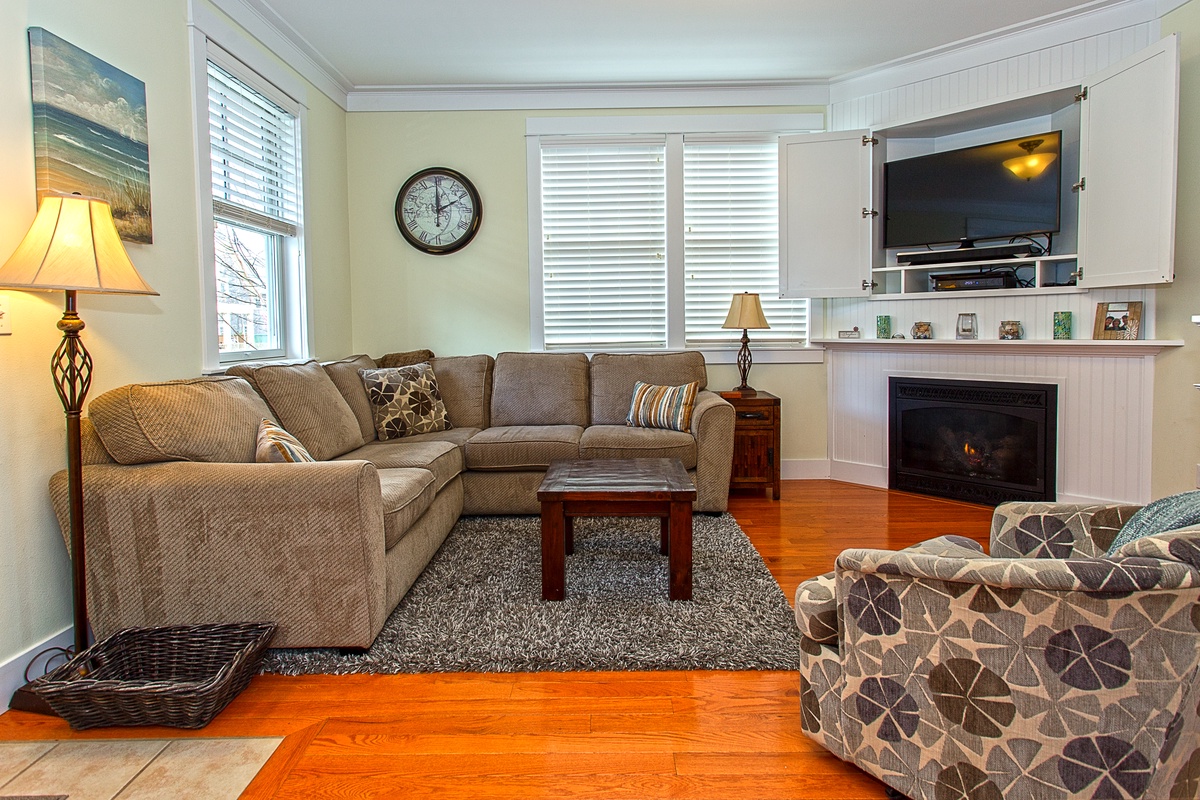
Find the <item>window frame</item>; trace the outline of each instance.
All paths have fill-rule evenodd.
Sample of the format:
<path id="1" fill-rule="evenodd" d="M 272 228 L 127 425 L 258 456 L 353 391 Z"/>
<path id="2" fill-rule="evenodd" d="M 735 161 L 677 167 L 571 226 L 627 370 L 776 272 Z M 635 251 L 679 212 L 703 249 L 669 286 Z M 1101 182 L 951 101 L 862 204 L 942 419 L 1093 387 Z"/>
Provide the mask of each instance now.
<path id="1" fill-rule="evenodd" d="M 530 279 L 530 349 L 544 350 L 541 154 L 542 140 L 587 143 L 615 143 L 620 136 L 664 136 L 667 150 L 667 239 L 682 244 L 684 233 L 683 160 L 684 136 L 688 134 L 745 135 L 750 138 L 824 129 L 824 115 L 819 113 L 743 115 L 745 114 L 527 118 L 526 129 Z M 698 349 L 710 363 L 734 363 L 739 343 L 706 343 L 688 348 L 685 337 L 684 294 L 685 279 L 684 248 L 680 246 L 667 249 L 667 340 L 665 348 L 620 350 L 624 352 L 665 352 Z M 821 360 L 820 349 L 795 343 L 764 342 L 754 348 L 756 363 L 795 363 Z M 820 304 L 810 302 L 808 319 L 809 331 L 817 329 Z"/>
<path id="2" fill-rule="evenodd" d="M 200 265 L 201 313 L 200 323 L 202 371 L 217 374 L 232 365 L 243 361 L 302 360 L 312 352 L 311 337 L 312 299 L 308 288 L 311 284 L 308 260 L 303 256 L 310 250 L 305 215 L 307 193 L 304 169 L 307 153 L 307 104 L 304 84 L 263 54 L 259 48 L 217 18 L 199 14 L 191 23 L 192 90 L 195 113 L 194 140 Z M 277 350 L 221 353 L 219 349 L 219 326 L 217 314 L 215 221 L 218 217 L 237 226 L 255 229 L 255 225 L 216 213 L 213 201 L 209 122 L 208 65 L 210 61 L 294 116 L 297 124 L 297 199 L 299 214 L 295 236 L 277 234 L 281 259 L 280 305 L 282 346 Z"/>

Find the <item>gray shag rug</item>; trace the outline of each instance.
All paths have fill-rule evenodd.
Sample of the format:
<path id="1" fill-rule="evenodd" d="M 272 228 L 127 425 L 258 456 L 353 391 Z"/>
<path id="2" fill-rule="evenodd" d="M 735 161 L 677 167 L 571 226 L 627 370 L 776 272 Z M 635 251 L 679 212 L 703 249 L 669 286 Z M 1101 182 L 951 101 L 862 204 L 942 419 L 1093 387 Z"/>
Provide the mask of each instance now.
<path id="1" fill-rule="evenodd" d="M 693 601 L 670 601 L 667 597 L 667 557 L 659 554 L 659 520 L 651 518 L 587 518 L 575 520 L 575 553 L 567 558 L 565 601 L 541 601 L 540 524 L 538 517 L 463 517 L 389 619 L 371 648 L 362 654 L 344 654 L 335 649 L 276 649 L 269 651 L 261 671 L 288 674 L 671 670 L 797 670 L 799 658 L 799 634 L 786 598 L 751 542 L 730 515 L 693 517 Z"/>

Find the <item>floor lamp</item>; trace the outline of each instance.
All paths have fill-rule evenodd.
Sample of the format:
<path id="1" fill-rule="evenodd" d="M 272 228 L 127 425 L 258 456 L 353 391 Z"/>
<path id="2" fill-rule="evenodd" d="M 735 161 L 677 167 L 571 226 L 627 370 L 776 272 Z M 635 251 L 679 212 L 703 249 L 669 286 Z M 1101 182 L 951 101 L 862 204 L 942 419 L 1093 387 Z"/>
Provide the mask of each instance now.
<path id="1" fill-rule="evenodd" d="M 752 395 L 757 392 L 747 384 L 748 375 L 753 362 L 749 346 L 748 329 L 769 329 L 769 325 L 763 315 L 759 294 L 744 292 L 733 294 L 727 318 L 721 327 L 725 329 L 742 329 L 741 346 L 737 359 L 740 375 L 741 383 L 734 391 L 740 392 L 744 395 Z"/>
<path id="2" fill-rule="evenodd" d="M 66 415 L 70 553 L 72 562 L 75 653 L 80 652 L 88 646 L 80 420 L 91 378 L 92 360 L 79 335 L 85 326 L 76 309 L 77 292 L 158 295 L 141 278 L 122 245 L 107 201 L 75 195 L 46 195 L 25 238 L 0 270 L 0 288 L 39 291 L 64 290 L 66 307 L 57 327 L 63 332 L 62 341 L 51 359 L 51 372 Z"/>

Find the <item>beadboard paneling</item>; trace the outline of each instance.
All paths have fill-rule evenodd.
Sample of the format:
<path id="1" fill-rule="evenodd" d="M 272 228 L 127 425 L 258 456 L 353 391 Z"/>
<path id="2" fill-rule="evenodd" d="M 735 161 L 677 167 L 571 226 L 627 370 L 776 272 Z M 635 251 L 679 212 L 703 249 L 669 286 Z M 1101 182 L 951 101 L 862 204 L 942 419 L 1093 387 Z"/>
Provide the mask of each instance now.
<path id="1" fill-rule="evenodd" d="M 1057 491 L 1060 500 L 1101 500 L 1143 503 L 1150 501 L 1150 418 L 1153 402 L 1154 357 L 1081 357 L 1055 354 L 1046 356 L 902 351 L 898 352 L 858 351 L 849 348 L 830 351 L 829 384 L 831 474 L 837 478 L 875 474 L 874 485 L 886 485 L 888 456 L 888 377 L 893 375 L 968 380 L 1005 380 L 1055 384 L 1059 386 Z"/>

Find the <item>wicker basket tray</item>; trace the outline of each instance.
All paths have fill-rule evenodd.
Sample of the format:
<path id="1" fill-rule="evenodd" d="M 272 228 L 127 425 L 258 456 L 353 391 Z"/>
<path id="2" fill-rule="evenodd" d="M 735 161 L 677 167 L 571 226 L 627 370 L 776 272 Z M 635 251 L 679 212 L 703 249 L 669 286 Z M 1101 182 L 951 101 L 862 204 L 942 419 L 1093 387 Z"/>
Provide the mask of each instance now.
<path id="1" fill-rule="evenodd" d="M 139 726 L 154 725 L 184 728 L 202 728 L 246 687 L 259 666 L 276 626 L 272 623 L 237 623 L 124 629 L 94 645 L 33 683 L 33 691 L 76 730 L 107 726 Z"/>

